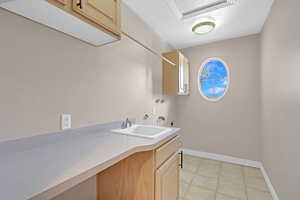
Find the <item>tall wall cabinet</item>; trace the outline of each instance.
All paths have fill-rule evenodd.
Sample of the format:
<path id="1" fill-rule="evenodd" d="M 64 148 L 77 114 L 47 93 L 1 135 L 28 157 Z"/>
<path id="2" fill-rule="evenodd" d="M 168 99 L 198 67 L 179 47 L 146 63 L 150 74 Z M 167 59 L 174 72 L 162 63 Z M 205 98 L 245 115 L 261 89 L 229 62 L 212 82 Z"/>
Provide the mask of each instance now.
<path id="1" fill-rule="evenodd" d="M 177 50 L 169 52 L 163 54 L 164 58 L 165 57 L 175 64 L 175 66 L 174 66 L 169 63 L 165 61 L 163 61 L 163 93 L 167 95 L 189 95 L 190 88 L 189 81 L 189 68 L 190 68 L 188 59 L 180 52 L 180 51 Z"/>

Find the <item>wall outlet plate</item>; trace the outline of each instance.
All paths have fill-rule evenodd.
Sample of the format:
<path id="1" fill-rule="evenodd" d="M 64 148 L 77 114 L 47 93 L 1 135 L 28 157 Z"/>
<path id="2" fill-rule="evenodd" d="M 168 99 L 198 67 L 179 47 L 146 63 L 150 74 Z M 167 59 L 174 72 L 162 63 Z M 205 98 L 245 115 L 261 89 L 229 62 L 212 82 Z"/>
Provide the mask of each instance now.
<path id="1" fill-rule="evenodd" d="M 72 128 L 71 127 L 71 115 L 69 114 L 62 114 L 61 117 L 61 129 L 63 130 Z"/>

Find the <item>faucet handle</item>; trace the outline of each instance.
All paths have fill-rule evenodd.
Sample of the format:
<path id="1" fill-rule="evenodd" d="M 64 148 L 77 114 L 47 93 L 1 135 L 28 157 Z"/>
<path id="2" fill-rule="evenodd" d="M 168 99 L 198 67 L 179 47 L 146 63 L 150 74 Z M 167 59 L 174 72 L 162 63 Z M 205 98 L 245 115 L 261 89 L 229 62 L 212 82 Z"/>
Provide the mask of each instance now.
<path id="1" fill-rule="evenodd" d="M 147 114 L 145 114 L 143 118 L 145 120 L 147 120 L 150 116 Z"/>
<path id="2" fill-rule="evenodd" d="M 121 125 L 121 129 L 123 129 L 128 128 L 126 126 L 126 122 L 124 120 Z"/>
<path id="3" fill-rule="evenodd" d="M 126 120 L 122 122 L 121 127 L 121 129 L 125 129 L 132 126 L 133 125 L 133 121 L 129 120 L 129 118 L 126 118 Z"/>
<path id="4" fill-rule="evenodd" d="M 131 119 L 130 121 L 128 117 L 126 121 L 128 122 L 126 122 L 127 126 L 127 128 L 132 126 L 132 122 L 133 123 Z"/>

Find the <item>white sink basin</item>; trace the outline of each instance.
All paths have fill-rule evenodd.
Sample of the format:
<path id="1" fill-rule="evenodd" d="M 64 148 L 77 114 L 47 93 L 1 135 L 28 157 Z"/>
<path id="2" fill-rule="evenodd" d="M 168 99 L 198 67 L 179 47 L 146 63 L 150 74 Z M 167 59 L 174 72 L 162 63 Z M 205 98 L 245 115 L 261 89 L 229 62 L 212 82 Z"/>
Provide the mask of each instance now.
<path id="1" fill-rule="evenodd" d="M 112 132 L 127 135 L 135 136 L 139 137 L 148 138 L 154 139 L 159 137 L 164 134 L 167 133 L 173 129 L 170 128 L 157 126 L 145 125 L 134 125 L 130 127 L 125 129 L 117 129 L 111 130 Z"/>

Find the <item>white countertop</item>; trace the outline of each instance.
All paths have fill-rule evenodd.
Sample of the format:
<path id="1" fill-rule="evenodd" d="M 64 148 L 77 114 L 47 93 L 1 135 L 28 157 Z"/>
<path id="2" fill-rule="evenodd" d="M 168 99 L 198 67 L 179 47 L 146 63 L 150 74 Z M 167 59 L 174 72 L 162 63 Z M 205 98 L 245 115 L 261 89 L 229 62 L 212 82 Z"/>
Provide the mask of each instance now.
<path id="1" fill-rule="evenodd" d="M 111 129 L 120 127 L 120 122 L 71 130 L 23 139 L 12 141 L 0 142 L 0 200 L 25 200 L 29 199 L 36 200 L 48 200 L 93 176 L 123 159 L 136 152 L 151 150 L 156 148 L 177 134 L 178 128 L 172 128 L 172 131 L 156 139 L 148 139 L 130 136 L 122 135 L 110 132 Z"/>

